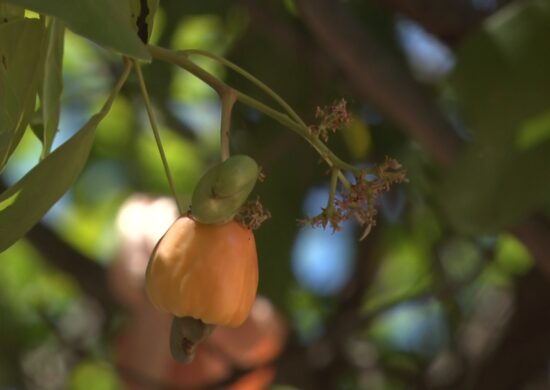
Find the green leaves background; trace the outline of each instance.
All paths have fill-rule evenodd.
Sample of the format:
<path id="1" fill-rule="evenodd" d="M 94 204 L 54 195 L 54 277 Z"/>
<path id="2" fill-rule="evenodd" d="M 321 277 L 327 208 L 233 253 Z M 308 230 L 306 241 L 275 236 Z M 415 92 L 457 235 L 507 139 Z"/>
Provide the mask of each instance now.
<path id="1" fill-rule="evenodd" d="M 50 154 L 13 186 L 0 195 L 0 251 L 5 250 L 19 239 L 40 219 L 74 182 L 79 175 L 87 160 L 94 139 L 95 129 L 102 116 L 96 115 L 74 136 L 60 147 Z"/>
<path id="2" fill-rule="evenodd" d="M 1 60 L 0 71 L 0 170 L 5 164 L 21 138 L 34 111 L 35 100 L 40 81 L 39 76 L 44 63 L 42 53 L 43 43 L 45 39 L 45 28 L 42 22 L 38 20 L 21 19 L 0 24 L 0 56 Z"/>
<path id="3" fill-rule="evenodd" d="M 490 19 L 483 30 L 471 36 L 460 49 L 456 68 L 450 78 L 450 86 L 465 120 L 464 124 L 471 137 L 471 141 L 453 167 L 444 173 L 438 193 L 439 202 L 451 222 L 456 228 L 469 233 L 493 233 L 512 226 L 538 210 L 549 210 L 550 204 L 550 62 L 550 5 L 546 0 L 514 4 Z"/>
<path id="4" fill-rule="evenodd" d="M 103 46 L 140 59 L 148 59 L 148 54 L 144 46 L 139 40 L 131 26 L 129 6 L 125 2 L 95 1 L 64 2 L 60 1 L 12 1 L 0 4 L 0 170 L 4 167 L 19 142 L 32 118 L 34 131 L 42 143 L 41 161 L 17 183 L 0 195 L 0 251 L 5 250 L 25 234 L 72 185 L 84 167 L 93 143 L 96 126 L 107 113 L 114 99 L 113 95 L 101 112 L 93 116 L 75 136 L 50 154 L 50 150 L 58 128 L 61 106 L 61 95 L 63 87 L 63 53 L 65 25 Z M 49 15 L 40 19 L 24 18 L 24 8 Z M 106 21 L 107 28 L 100 23 L 89 23 L 89 20 Z M 39 109 L 35 112 L 37 97 L 40 103 Z"/>

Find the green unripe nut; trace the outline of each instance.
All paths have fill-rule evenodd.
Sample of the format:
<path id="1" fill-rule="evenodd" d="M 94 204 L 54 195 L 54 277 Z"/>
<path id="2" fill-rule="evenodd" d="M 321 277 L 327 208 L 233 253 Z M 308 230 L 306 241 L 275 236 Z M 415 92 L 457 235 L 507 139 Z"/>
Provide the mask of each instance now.
<path id="1" fill-rule="evenodd" d="M 235 155 L 220 163 L 210 169 L 202 176 L 194 190 L 192 197 L 191 211 L 193 216 L 198 222 L 210 224 L 227 222 L 232 219 L 246 201 L 257 180 L 259 172 L 259 168 L 256 162 L 250 157 L 243 155 Z"/>

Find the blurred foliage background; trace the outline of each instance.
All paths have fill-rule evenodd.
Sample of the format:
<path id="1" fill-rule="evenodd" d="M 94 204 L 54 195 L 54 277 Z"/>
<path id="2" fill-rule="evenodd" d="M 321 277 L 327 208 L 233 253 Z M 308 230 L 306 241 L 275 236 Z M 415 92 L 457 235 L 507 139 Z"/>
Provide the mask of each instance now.
<path id="1" fill-rule="evenodd" d="M 175 379 L 185 367 L 176 365 L 153 377 L 126 364 L 116 343 L 136 317 L 144 327 L 146 316 L 122 302 L 114 293 L 130 282 L 109 276 L 123 245 L 124 233 L 116 223 L 121 206 L 134 195 L 169 196 L 169 191 L 135 78 L 131 77 L 98 129 L 91 157 L 76 184 L 26 237 L 0 255 L 0 389 L 234 388 L 313 389 L 549 389 L 550 385 L 550 115 L 550 2 L 546 0 L 426 0 L 348 0 L 182 1 L 162 0 L 151 42 L 171 49 L 201 48 L 226 57 L 258 77 L 285 98 L 310 124 L 315 122 L 315 108 L 344 97 L 353 116 L 351 126 L 330 138 L 330 147 L 358 166 L 382 161 L 386 155 L 398 159 L 407 171 L 409 183 L 397 186 L 379 200 L 379 223 L 365 241 L 358 241 L 361 231 L 351 222 L 339 234 L 302 226 L 296 220 L 319 213 L 328 195 L 328 175 L 315 152 L 300 138 L 268 118 L 238 103 L 233 114 L 232 151 L 250 155 L 262 166 L 267 178 L 254 191 L 273 215 L 256 233 L 260 265 L 259 293 L 273 304 L 285 335 L 276 339 L 277 351 L 266 361 L 238 361 L 239 354 L 224 356 L 230 367 L 221 373 L 207 364 L 184 374 L 198 380 Z M 186 205 L 201 173 L 218 159 L 220 105 L 216 94 L 193 76 L 160 61 L 144 66 L 146 80 L 162 124 L 162 137 L 182 202 Z M 102 103 L 122 66 L 119 58 L 69 31 L 66 35 L 61 123 L 54 148 L 70 137 Z M 6 186 L 15 182 L 37 162 L 41 145 L 28 131 L 1 177 Z M 260 99 L 266 99 L 252 85 L 211 61 L 197 58 L 196 62 L 231 85 Z M 141 336 L 166 349 L 167 339 L 154 332 L 154 322 Z M 242 381 L 268 367 L 271 372 L 262 382 Z M 150 352 L 147 346 L 140 351 L 145 361 Z"/>

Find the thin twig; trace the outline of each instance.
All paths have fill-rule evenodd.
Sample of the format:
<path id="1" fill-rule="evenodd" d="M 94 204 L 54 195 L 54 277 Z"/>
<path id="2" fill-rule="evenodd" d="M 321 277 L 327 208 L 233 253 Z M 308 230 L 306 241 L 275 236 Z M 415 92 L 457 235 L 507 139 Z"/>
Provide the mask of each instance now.
<path id="1" fill-rule="evenodd" d="M 145 104 L 151 126 L 159 152 L 168 182 L 171 190 L 179 211 L 180 215 L 184 215 L 184 209 L 178 196 L 174 182 L 165 153 L 157 124 L 155 113 L 153 109 L 139 63 L 135 62 L 135 67 L 139 85 Z"/>
<path id="2" fill-rule="evenodd" d="M 220 133 L 221 155 L 221 160 L 224 161 L 228 159 L 230 155 L 230 136 L 231 118 L 232 110 L 237 98 L 235 92 L 230 87 L 221 97 L 222 106 L 221 119 Z"/>

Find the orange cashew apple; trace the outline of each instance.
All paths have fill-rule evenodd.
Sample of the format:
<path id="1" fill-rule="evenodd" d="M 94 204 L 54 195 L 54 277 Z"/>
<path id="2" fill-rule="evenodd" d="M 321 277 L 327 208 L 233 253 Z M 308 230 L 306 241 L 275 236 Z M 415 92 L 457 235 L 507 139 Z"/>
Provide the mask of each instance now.
<path id="1" fill-rule="evenodd" d="M 189 217 L 182 217 L 175 221 L 157 245 L 148 263 L 146 274 L 146 290 L 150 300 L 156 308 L 172 313 L 175 317 L 191 317 L 208 324 L 236 327 L 242 324 L 248 316 L 256 295 L 258 280 L 258 267 L 255 240 L 252 231 L 233 221 L 222 224 L 202 224 Z"/>

